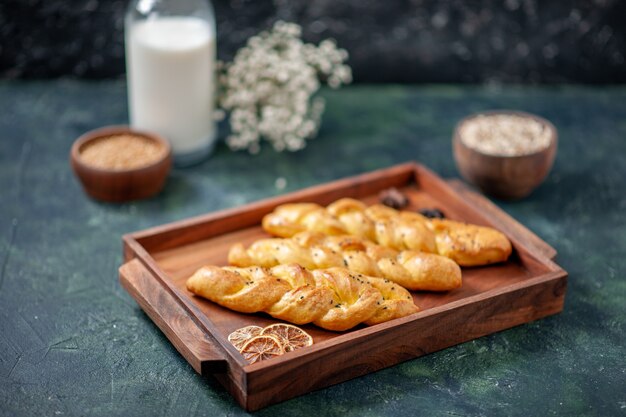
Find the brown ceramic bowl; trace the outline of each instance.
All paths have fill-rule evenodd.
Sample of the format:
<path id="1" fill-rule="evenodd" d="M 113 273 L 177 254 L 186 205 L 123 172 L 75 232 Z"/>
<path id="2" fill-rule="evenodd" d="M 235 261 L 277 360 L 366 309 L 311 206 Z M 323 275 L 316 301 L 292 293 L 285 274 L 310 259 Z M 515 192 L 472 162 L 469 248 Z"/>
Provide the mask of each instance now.
<path id="1" fill-rule="evenodd" d="M 70 159 L 73 170 L 80 180 L 86 193 L 94 199 L 111 202 L 121 202 L 147 198 L 159 192 L 163 187 L 172 164 L 171 148 L 168 142 L 163 138 L 155 134 L 131 129 L 126 126 L 109 126 L 87 132 L 75 141 L 70 151 Z M 93 141 L 102 138 L 122 134 L 128 134 L 141 136 L 157 143 L 165 148 L 164 156 L 147 166 L 122 170 L 115 170 L 96 167 L 85 162 L 81 157 L 81 152 Z"/>
<path id="2" fill-rule="evenodd" d="M 537 187 L 541 184 L 551 169 L 557 150 L 558 135 L 555 126 L 544 118 L 528 113 L 516 111 L 501 110 L 485 112 L 473 115 L 461 120 L 456 126 L 453 138 L 453 148 L 455 160 L 459 171 L 466 180 L 474 184 L 484 192 L 495 197 L 508 200 L 520 199 L 527 196 Z M 536 152 L 519 156 L 498 156 L 483 153 L 466 145 L 460 137 L 462 125 L 476 117 L 484 115 L 496 115 L 499 114 L 516 115 L 533 119 L 541 123 L 549 129 L 551 138 L 548 146 Z"/>

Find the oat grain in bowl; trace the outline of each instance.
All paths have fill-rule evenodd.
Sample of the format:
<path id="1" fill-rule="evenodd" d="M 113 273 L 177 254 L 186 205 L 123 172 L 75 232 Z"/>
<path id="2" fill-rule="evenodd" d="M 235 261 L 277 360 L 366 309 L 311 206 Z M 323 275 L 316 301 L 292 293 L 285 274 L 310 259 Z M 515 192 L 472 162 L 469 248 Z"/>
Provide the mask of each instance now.
<path id="1" fill-rule="evenodd" d="M 483 192 L 498 198 L 512 200 L 525 197 L 541 184 L 551 169 L 557 150 L 558 134 L 554 125 L 549 121 L 539 116 L 514 110 L 497 110 L 466 117 L 458 123 L 453 135 L 453 148 L 455 161 L 461 175 L 469 182 L 480 188 Z"/>
<path id="2" fill-rule="evenodd" d="M 460 137 L 465 145 L 485 154 L 497 156 L 518 156 L 532 154 L 547 148 L 550 144 L 552 132 L 547 126 L 532 118 L 513 114 L 487 114 L 477 116 L 469 120 L 460 127 Z"/>

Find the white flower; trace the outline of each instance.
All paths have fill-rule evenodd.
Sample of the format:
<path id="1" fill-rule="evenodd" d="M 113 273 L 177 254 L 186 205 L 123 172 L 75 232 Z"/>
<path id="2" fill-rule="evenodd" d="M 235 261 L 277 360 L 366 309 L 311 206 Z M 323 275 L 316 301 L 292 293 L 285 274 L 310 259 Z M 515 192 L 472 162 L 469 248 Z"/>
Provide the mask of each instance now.
<path id="1" fill-rule="evenodd" d="M 306 147 L 306 141 L 317 134 L 324 109 L 324 99 L 314 96 L 319 89 L 321 82 L 326 82 L 333 89 L 352 82 L 351 68 L 343 63 L 349 58 L 346 50 L 338 49 L 334 40 L 323 40 L 319 46 L 303 43 L 300 37 L 302 31 L 300 25 L 279 21 L 270 29 L 250 38 L 245 46 L 239 50 L 232 63 L 219 65 L 219 106 L 230 113 L 231 134 L 227 139 L 227 144 L 234 150 L 246 149 L 253 154 L 259 152 L 261 138 L 265 139 L 279 152 L 283 150 L 295 151 Z"/>

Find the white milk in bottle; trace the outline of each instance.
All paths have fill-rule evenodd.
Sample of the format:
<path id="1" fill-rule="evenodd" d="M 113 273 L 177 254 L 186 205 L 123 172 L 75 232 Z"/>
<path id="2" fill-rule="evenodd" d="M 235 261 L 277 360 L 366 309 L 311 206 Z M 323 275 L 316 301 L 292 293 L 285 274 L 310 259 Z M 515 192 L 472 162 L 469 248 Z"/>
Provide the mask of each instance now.
<path id="1" fill-rule="evenodd" d="M 130 121 L 133 128 L 159 133 L 170 141 L 177 165 L 187 165 L 201 160 L 211 152 L 216 136 L 216 129 L 213 117 L 215 86 L 215 36 L 214 25 L 202 18 L 191 16 L 151 16 L 144 19 L 126 19 L 126 50 Z"/>

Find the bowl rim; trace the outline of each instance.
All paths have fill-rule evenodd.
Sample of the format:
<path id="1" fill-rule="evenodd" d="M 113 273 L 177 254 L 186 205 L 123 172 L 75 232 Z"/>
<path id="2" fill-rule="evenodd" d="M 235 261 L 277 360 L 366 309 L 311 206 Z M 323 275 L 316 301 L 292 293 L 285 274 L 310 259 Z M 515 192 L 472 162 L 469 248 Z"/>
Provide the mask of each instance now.
<path id="1" fill-rule="evenodd" d="M 70 152 L 70 158 L 73 163 L 84 169 L 100 175 L 124 175 L 130 173 L 140 173 L 152 171 L 156 167 L 170 160 L 172 151 L 170 143 L 163 137 L 156 133 L 139 129 L 135 129 L 127 125 L 110 125 L 101 127 L 85 132 L 73 142 Z M 144 137 L 154 141 L 165 147 L 165 152 L 163 156 L 154 162 L 141 167 L 118 170 L 99 167 L 94 166 L 84 162 L 80 156 L 80 151 L 81 147 L 90 142 L 108 136 L 114 136 L 121 134 L 131 134 Z"/>
<path id="2" fill-rule="evenodd" d="M 556 149 L 558 145 L 558 131 L 552 122 L 542 116 L 524 111 L 508 109 L 492 109 L 474 113 L 464 117 L 456 123 L 453 135 L 453 141 L 467 149 L 487 158 L 514 160 L 537 156 L 548 152 L 552 149 Z M 500 155 L 485 153 L 466 144 L 461 138 L 460 129 L 463 124 L 475 118 L 482 116 L 490 116 L 492 115 L 515 115 L 532 119 L 546 126 L 550 131 L 550 143 L 545 147 L 533 152 L 520 155 Z"/>

